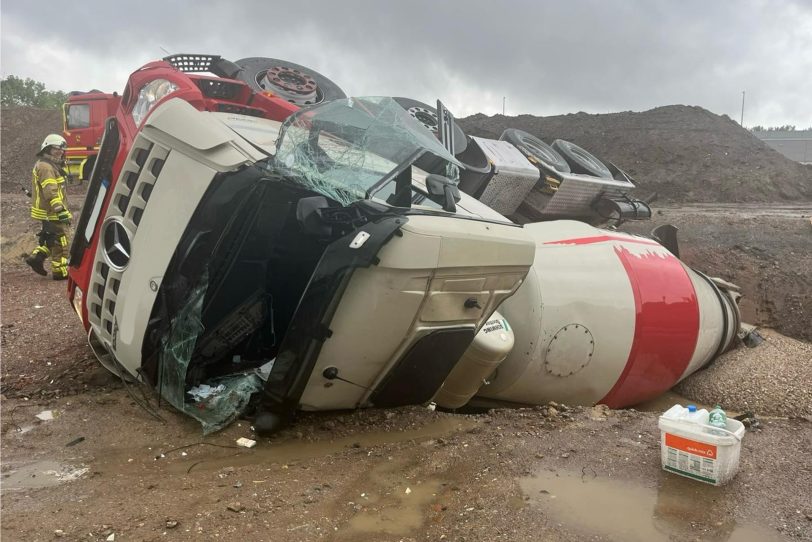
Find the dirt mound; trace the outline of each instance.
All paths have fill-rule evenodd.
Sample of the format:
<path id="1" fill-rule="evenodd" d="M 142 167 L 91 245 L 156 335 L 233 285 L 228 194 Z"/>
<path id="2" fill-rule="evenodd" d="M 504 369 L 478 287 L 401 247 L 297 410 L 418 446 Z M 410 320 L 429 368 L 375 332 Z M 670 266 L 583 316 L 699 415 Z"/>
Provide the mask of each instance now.
<path id="1" fill-rule="evenodd" d="M 809 400 L 807 385 L 812 379 L 812 344 L 787 337 L 770 330 L 761 330 L 766 341 L 754 348 L 740 347 L 723 355 L 707 368 L 690 376 L 674 388 L 677 392 L 698 402 L 708 404 L 721 403 L 727 409 L 743 412 L 748 411 L 757 412 L 761 415 L 800 417 L 812 415 L 812 405 Z"/>
<path id="2" fill-rule="evenodd" d="M 523 115 L 513 117 L 498 115 L 490 117 L 480 114 L 460 119 L 459 123 L 469 135 L 498 138 L 506 127 L 522 129 L 550 143 L 555 139 L 564 139 L 575 143 L 622 168 L 634 178 L 638 186 L 637 195 L 643 198 L 656 191 L 662 203 L 790 201 L 812 199 L 812 166 L 805 166 L 792 161 L 772 149 L 726 116 L 719 116 L 699 107 L 672 105 L 638 113 L 628 112 L 595 115 L 583 113 L 546 117 Z"/>
<path id="3" fill-rule="evenodd" d="M 656 108 L 642 113 L 627 112 L 595 115 L 581 113 L 547 117 L 524 115 L 515 117 L 474 115 L 458 121 L 469 135 L 498 138 L 505 128 L 512 127 L 527 131 L 549 142 L 557 138 L 569 140 L 618 165 L 634 177 L 638 185 L 638 196 L 645 197 L 654 192 L 659 193 L 661 203 L 788 201 L 797 200 L 812 200 L 812 166 L 805 166 L 786 159 L 726 116 L 719 116 L 701 108 L 676 105 Z M 45 134 L 61 131 L 61 111 L 22 107 L 2 109 L 2 166 L 0 170 L 3 192 L 19 190 L 19 182 L 27 186 L 36 151 Z"/>
<path id="4" fill-rule="evenodd" d="M 27 187 L 31 184 L 31 170 L 36 159 L 36 154 L 44 137 L 50 133 L 61 133 L 61 112 L 57 109 L 41 109 L 26 107 L 2 108 L 2 129 L 0 133 L 0 177 L 2 184 L 0 188 L 4 192 L 16 192 L 21 190 L 20 185 Z"/>

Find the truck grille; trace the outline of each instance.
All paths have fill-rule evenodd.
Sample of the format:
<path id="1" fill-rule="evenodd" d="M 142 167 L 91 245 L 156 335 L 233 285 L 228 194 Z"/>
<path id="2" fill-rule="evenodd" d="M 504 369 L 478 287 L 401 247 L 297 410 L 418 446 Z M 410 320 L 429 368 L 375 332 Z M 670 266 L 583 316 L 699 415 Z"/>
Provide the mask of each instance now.
<path id="1" fill-rule="evenodd" d="M 117 235 L 128 235 L 127 243 L 120 243 L 127 251 L 131 245 L 156 182 L 170 150 L 153 143 L 140 135 L 136 140 L 115 186 L 100 232 L 101 238 L 97 248 L 88 293 L 88 317 L 99 339 L 109 348 L 115 349 L 115 309 L 122 276 L 126 268 L 126 263 L 121 267 L 121 260 L 113 260 L 113 266 L 104 251 L 111 250 L 109 241 L 105 242 L 104 236 L 107 232 L 107 226 L 114 223 L 118 230 Z"/>

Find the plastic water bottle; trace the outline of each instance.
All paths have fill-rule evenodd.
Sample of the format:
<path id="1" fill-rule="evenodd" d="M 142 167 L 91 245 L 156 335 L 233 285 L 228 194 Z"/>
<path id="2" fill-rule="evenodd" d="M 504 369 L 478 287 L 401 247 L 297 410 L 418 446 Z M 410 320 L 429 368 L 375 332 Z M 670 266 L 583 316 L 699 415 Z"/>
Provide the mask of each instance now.
<path id="1" fill-rule="evenodd" d="M 685 408 L 678 404 L 676 404 L 667 410 L 662 416 L 667 419 L 676 420 L 684 418 L 686 410 Z"/>
<path id="2" fill-rule="evenodd" d="M 719 404 L 718 404 L 710 411 L 708 419 L 708 425 L 722 429 L 726 429 L 727 423 L 727 418 L 726 414 Z M 711 433 L 713 434 L 722 436 L 728 434 L 723 431 L 713 431 L 712 429 Z"/>
<path id="3" fill-rule="evenodd" d="M 704 409 L 697 410 L 697 407 L 694 405 L 687 405 L 687 412 L 684 417 L 685 420 L 700 425 L 704 425 L 708 423 L 709 415 L 708 411 Z"/>

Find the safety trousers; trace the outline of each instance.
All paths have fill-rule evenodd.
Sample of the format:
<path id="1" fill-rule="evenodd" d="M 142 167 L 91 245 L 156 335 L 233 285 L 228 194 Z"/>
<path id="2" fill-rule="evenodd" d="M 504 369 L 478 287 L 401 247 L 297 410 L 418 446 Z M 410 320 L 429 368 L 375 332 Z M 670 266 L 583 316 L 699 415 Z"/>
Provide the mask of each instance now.
<path id="1" fill-rule="evenodd" d="M 42 223 L 42 229 L 38 235 L 39 246 L 36 247 L 32 253 L 33 256 L 41 255 L 45 258 L 50 257 L 52 274 L 54 278 L 65 278 L 68 274 L 68 261 L 67 257 L 68 253 L 68 236 L 70 232 L 70 226 L 68 223 L 45 220 Z"/>

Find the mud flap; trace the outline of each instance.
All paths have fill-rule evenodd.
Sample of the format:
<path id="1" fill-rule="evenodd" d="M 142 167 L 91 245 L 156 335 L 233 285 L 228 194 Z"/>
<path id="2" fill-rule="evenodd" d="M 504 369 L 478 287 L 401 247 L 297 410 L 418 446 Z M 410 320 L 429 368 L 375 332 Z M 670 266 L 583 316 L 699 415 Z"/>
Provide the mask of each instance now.
<path id="1" fill-rule="evenodd" d="M 679 259 L 679 251 L 677 235 L 678 228 L 670 224 L 664 224 L 659 226 L 651 231 L 651 236 L 668 250 Z"/>

